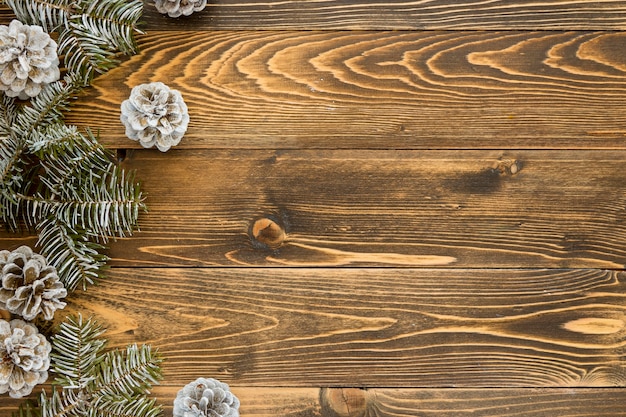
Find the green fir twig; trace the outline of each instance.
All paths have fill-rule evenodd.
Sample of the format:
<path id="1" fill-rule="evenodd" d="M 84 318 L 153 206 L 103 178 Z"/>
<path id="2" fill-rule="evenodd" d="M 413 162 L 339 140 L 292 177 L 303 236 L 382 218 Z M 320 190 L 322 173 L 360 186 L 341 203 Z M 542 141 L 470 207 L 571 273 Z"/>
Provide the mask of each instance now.
<path id="1" fill-rule="evenodd" d="M 117 417 L 155 417 L 161 415 L 162 409 L 154 399 L 148 398 L 151 388 L 162 379 L 160 364 L 162 360 L 159 354 L 146 345 L 141 346 L 131 345 L 125 349 L 106 351 L 106 341 L 102 336 L 103 330 L 97 323 L 90 319 L 85 320 L 80 316 L 71 317 L 61 324 L 59 330 L 52 339 L 52 368 L 56 376 L 51 394 L 42 391 L 37 401 L 24 403 L 13 417 L 59 417 L 82 416 Z"/>
<path id="2" fill-rule="evenodd" d="M 85 288 L 96 281 L 108 259 L 102 252 L 110 238 L 130 235 L 136 227 L 138 216 L 145 208 L 141 191 L 133 176 L 118 167 L 112 154 L 101 145 L 93 133 L 65 124 L 64 117 L 72 101 L 83 87 L 90 84 L 95 74 L 103 73 L 118 64 L 119 54 L 133 54 L 138 50 L 134 37 L 143 8 L 141 0 L 4 0 L 20 21 L 59 32 L 59 54 L 63 57 L 67 73 L 63 79 L 45 86 L 40 94 L 27 103 L 0 94 L 0 217 L 9 230 L 16 231 L 24 226 L 39 233 L 39 249 L 58 270 L 60 278 L 68 289 Z"/>

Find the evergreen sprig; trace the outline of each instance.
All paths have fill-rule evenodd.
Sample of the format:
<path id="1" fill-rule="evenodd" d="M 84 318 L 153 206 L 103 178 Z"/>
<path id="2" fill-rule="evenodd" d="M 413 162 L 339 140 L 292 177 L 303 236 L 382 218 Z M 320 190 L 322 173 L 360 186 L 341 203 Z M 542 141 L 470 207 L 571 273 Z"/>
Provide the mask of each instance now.
<path id="1" fill-rule="evenodd" d="M 143 1 L 137 0 L 3 0 L 13 11 L 18 19 L 24 23 L 42 26 L 48 32 L 55 31 L 59 33 L 59 55 L 65 56 L 65 64 L 69 71 L 80 74 L 88 86 L 96 74 L 105 72 L 119 63 L 118 54 L 132 54 L 138 52 L 133 33 L 138 32 L 138 21 L 143 11 Z"/>
<path id="2" fill-rule="evenodd" d="M 159 354 L 146 345 L 141 346 L 131 345 L 124 350 L 106 351 L 106 341 L 102 336 L 103 331 L 97 323 L 90 319 L 85 320 L 80 316 L 66 319 L 52 340 L 52 369 L 56 376 L 51 394 L 42 391 L 37 403 L 24 403 L 13 417 L 72 417 L 155 417 L 161 414 L 161 408 L 154 399 L 148 398 L 149 390 L 162 379 L 160 368 L 162 360 Z"/>
<path id="3" fill-rule="evenodd" d="M 20 106 L 15 100 L 5 98 L 1 103 L 0 116 L 4 115 L 0 136 L 1 173 L 0 212 L 2 219 L 9 228 L 15 230 L 22 223 L 39 234 L 38 246 L 40 250 L 59 271 L 59 276 L 69 290 L 87 286 L 98 279 L 100 268 L 108 259 L 100 252 L 111 237 L 131 235 L 141 212 L 145 207 L 141 191 L 134 178 L 116 165 L 114 156 L 102 146 L 90 131 L 82 132 L 74 126 L 65 125 L 60 110 L 68 104 L 79 83 L 69 76 L 64 80 L 51 84 L 29 105 Z"/>
<path id="4" fill-rule="evenodd" d="M 112 154 L 101 145 L 93 133 L 65 124 L 63 118 L 73 99 L 83 87 L 90 84 L 94 74 L 104 72 L 118 64 L 118 55 L 134 53 L 137 49 L 134 37 L 143 8 L 141 0 L 0 0 L 12 8 L 17 18 L 24 23 L 42 26 L 49 31 L 58 31 L 60 54 L 63 58 L 67 72 L 63 79 L 45 86 L 40 93 L 27 104 L 1 94 L 0 108 L 0 217 L 10 230 L 17 230 L 23 225 L 37 232 L 40 251 L 57 269 L 64 284 L 70 291 L 80 287 L 85 288 L 96 281 L 108 259 L 102 252 L 109 238 L 130 235 L 136 226 L 139 212 L 145 209 L 141 191 L 133 176 L 118 167 Z"/>

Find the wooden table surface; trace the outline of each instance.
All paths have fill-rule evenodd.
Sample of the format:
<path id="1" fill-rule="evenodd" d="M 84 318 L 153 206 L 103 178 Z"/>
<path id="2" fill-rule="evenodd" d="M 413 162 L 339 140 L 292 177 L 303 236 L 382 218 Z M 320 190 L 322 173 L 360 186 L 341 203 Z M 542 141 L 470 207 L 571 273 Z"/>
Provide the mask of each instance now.
<path id="1" fill-rule="evenodd" d="M 68 309 L 94 315 L 108 330 L 111 346 L 149 342 L 165 356 L 163 384 L 154 391 L 169 417 L 176 391 L 199 375 L 227 381 L 241 401 L 241 416 L 303 417 L 418 416 L 626 416 L 626 271 L 626 1 L 430 0 L 421 1 L 317 0 L 217 0 L 189 18 L 171 19 L 158 14 L 151 2 L 146 4 L 140 53 L 100 78 L 77 101 L 66 122 L 94 129 L 142 183 L 149 211 L 140 217 L 140 232 L 110 244 L 111 268 L 100 285 L 72 295 Z M 181 91 L 190 111 L 190 128 L 180 145 L 166 153 L 142 149 L 125 137 L 118 109 L 135 85 L 159 80 Z M 34 241 L 31 236 L 2 234 L 2 249 Z M 7 413 L 16 403 L 2 399 L 0 413 Z M 4 6 L 0 18 L 5 25 L 12 17 Z"/>

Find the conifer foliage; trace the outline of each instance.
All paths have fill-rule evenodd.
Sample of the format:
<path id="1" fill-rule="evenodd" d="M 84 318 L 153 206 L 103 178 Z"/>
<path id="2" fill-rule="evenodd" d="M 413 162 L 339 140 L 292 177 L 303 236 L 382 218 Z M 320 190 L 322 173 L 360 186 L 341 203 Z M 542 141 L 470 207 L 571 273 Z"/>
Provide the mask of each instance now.
<path id="1" fill-rule="evenodd" d="M 134 53 L 137 49 L 134 37 L 143 8 L 142 0 L 0 0 L 10 7 L 22 23 L 41 26 L 48 32 L 56 32 L 58 37 L 58 55 L 63 58 L 66 72 L 63 79 L 46 85 L 39 94 L 27 103 L 4 95 L 0 96 L 0 216 L 9 229 L 18 230 L 24 226 L 37 231 L 39 251 L 57 268 L 61 280 L 70 292 L 79 287 L 85 288 L 97 279 L 107 258 L 102 252 L 111 237 L 130 235 L 136 226 L 138 215 L 145 208 L 141 191 L 133 176 L 118 167 L 112 154 L 101 145 L 93 132 L 64 124 L 63 115 L 80 89 L 90 84 L 94 76 L 116 66 L 121 55 Z"/>
<path id="2" fill-rule="evenodd" d="M 91 417 L 101 416 L 112 417 L 155 417 L 161 414 L 161 408 L 154 399 L 148 398 L 149 391 L 162 377 L 160 369 L 161 357 L 147 345 L 140 346 L 130 345 L 124 350 L 116 350 L 106 351 L 106 341 L 102 336 L 103 331 L 96 322 L 78 316 L 68 318 L 60 327 L 52 340 L 52 369 L 56 376 L 51 394 L 42 391 L 37 403 L 28 402 L 22 405 L 14 417 L 70 417 L 74 416 Z"/>

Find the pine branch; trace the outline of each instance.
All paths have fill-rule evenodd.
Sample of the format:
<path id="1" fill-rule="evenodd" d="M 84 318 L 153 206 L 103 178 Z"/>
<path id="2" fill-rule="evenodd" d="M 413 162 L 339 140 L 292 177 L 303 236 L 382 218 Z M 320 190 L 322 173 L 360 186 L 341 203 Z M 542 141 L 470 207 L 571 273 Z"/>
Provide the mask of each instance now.
<path id="1" fill-rule="evenodd" d="M 161 415 L 161 408 L 154 400 L 147 397 L 152 386 L 162 379 L 160 366 L 162 360 L 159 354 L 146 345 L 139 347 L 132 345 L 123 350 L 103 351 L 107 341 L 101 337 L 102 333 L 101 327 L 91 319 L 85 320 L 80 316 L 68 318 L 62 325 L 52 340 L 52 369 L 58 375 L 54 382 L 51 396 L 47 396 L 44 390 L 39 397 L 39 403 L 31 406 L 25 405 L 21 407 L 16 417 L 82 417 L 86 416 L 99 417 L 156 417 Z"/>
<path id="2" fill-rule="evenodd" d="M 100 276 L 102 269 L 109 258 L 100 252 L 105 248 L 96 242 L 90 240 L 85 233 L 78 233 L 56 218 L 50 217 L 39 225 L 39 238 L 37 244 L 41 249 L 41 253 L 45 256 L 51 264 L 56 266 L 59 277 L 68 291 L 73 291 L 79 287 L 85 290 L 87 286 L 95 283 Z"/>
<path id="3" fill-rule="evenodd" d="M 153 353 L 150 347 L 145 345 L 139 347 L 136 345 L 129 345 L 123 355 L 120 351 L 107 352 L 99 366 L 99 370 L 95 384 L 95 391 L 99 397 L 106 398 L 114 398 L 121 393 L 125 395 L 142 394 L 148 394 L 150 388 L 153 384 L 157 384 L 161 376 L 159 368 L 159 362 L 153 362 Z"/>
<path id="4" fill-rule="evenodd" d="M 41 131 L 34 132 L 28 143 L 30 152 L 36 154 L 39 159 L 43 171 L 40 176 L 41 183 L 48 188 L 48 193 L 58 196 L 59 200 L 81 200 L 83 195 L 80 191 L 80 182 L 85 173 L 90 173 L 100 178 L 113 169 L 112 164 L 113 155 L 100 145 L 95 136 L 89 131 L 84 135 L 74 126 L 68 126 L 60 123 L 49 127 Z"/>
<path id="5" fill-rule="evenodd" d="M 64 25 L 68 18 L 73 12 L 73 0 L 4 0 L 3 2 L 9 6 L 16 15 L 17 19 L 24 23 L 34 25 L 38 25 L 43 27 L 45 31 L 49 33 L 56 30 L 60 27 Z"/>
<path id="6" fill-rule="evenodd" d="M 39 245 L 42 252 L 59 271 L 61 279 L 69 290 L 92 283 L 99 277 L 99 271 L 108 258 L 100 253 L 104 247 L 99 242 L 106 243 L 111 236 L 129 236 L 136 224 L 140 209 L 145 208 L 139 186 L 112 162 L 113 156 L 100 145 L 93 134 L 82 135 L 75 127 L 63 124 L 63 112 L 67 110 L 71 100 L 85 82 L 80 76 L 74 75 L 49 85 L 28 105 L 18 108 L 13 99 L 3 98 L 0 125 L 2 142 L 0 146 L 2 177 L 0 203 L 3 222 L 13 230 L 18 229 L 18 220 L 23 217 L 26 225 L 39 231 Z"/>
<path id="7" fill-rule="evenodd" d="M 14 194 L 13 190 L 20 189 L 23 183 L 23 170 L 21 162 L 21 158 L 25 148 L 25 141 L 23 137 L 14 135 L 11 129 L 15 122 L 17 115 L 15 103 L 15 99 L 2 94 L 0 98 L 0 201 L 0 208 L 2 220 L 13 230 L 17 229 L 17 219 L 19 216 L 19 205 L 12 196 Z"/>
<path id="8" fill-rule="evenodd" d="M 59 54 L 64 55 L 66 67 L 83 76 L 87 85 L 97 73 L 103 73 L 119 64 L 118 55 L 123 54 L 132 54 L 137 52 L 137 47 L 134 37 L 134 33 L 141 33 L 138 29 L 138 23 L 143 11 L 143 2 L 139 0 L 82 0 L 75 3 L 77 10 L 69 18 L 59 36 Z"/>
<path id="9" fill-rule="evenodd" d="M 143 11 L 143 2 L 138 0 L 129 1 L 125 0 L 82 0 L 81 5 L 82 14 L 80 17 L 80 25 L 91 33 L 95 34 L 104 39 L 115 49 L 125 54 L 135 54 L 138 50 L 134 37 L 135 32 L 141 33 L 137 28 L 139 20 Z"/>
<path id="10" fill-rule="evenodd" d="M 94 375 L 97 371 L 96 367 L 100 361 L 107 341 L 101 338 L 104 331 L 96 322 L 90 319 L 83 319 L 82 315 L 75 317 L 69 317 L 60 326 L 58 331 L 53 338 L 54 352 L 50 355 L 53 363 L 52 368 L 56 375 L 55 383 L 66 388 L 83 388 L 93 381 Z"/>
<path id="11" fill-rule="evenodd" d="M 74 74 L 67 76 L 62 80 L 50 84 L 44 87 L 38 96 L 32 99 L 30 105 L 21 107 L 16 117 L 16 122 L 12 129 L 15 135 L 25 138 L 29 138 L 37 130 L 41 131 L 51 125 L 60 123 L 63 119 L 63 113 L 69 109 L 70 103 L 86 82 L 78 75 Z"/>
<path id="12" fill-rule="evenodd" d="M 31 195 L 18 194 L 17 198 L 24 202 L 26 212 L 35 219 L 46 219 L 52 216 L 65 224 L 74 231 L 84 231 L 89 237 L 96 238 L 105 243 L 113 236 L 124 237 L 132 233 L 133 227 L 137 222 L 140 208 L 143 208 L 142 196 L 137 184 L 133 184 L 131 180 L 126 180 L 124 171 L 111 163 L 107 171 L 100 173 L 85 173 L 86 177 L 76 178 L 68 186 L 75 186 L 80 199 L 71 200 L 67 199 L 61 199 L 61 195 L 54 194 L 49 188 Z"/>
<path id="13" fill-rule="evenodd" d="M 111 46 L 107 40 L 90 31 L 79 22 L 71 21 L 68 29 L 61 32 L 58 46 L 59 54 L 66 55 L 65 64 L 74 74 L 79 74 L 84 78 L 86 86 L 90 82 L 97 73 L 104 73 L 120 63 L 116 58 L 116 50 Z"/>
<path id="14" fill-rule="evenodd" d="M 5 143 L 10 141 L 10 137 L 0 138 L 2 140 L 1 153 L 2 162 L 0 167 L 2 170 L 3 176 L 0 182 L 0 213 L 2 220 L 8 228 L 13 231 L 18 230 L 18 220 L 20 216 L 20 203 L 15 197 L 15 189 L 19 189 L 23 182 L 22 169 L 19 164 L 20 149 L 15 149 L 15 143 Z M 15 152 L 12 156 L 4 150 L 10 150 L 13 146 Z"/>

